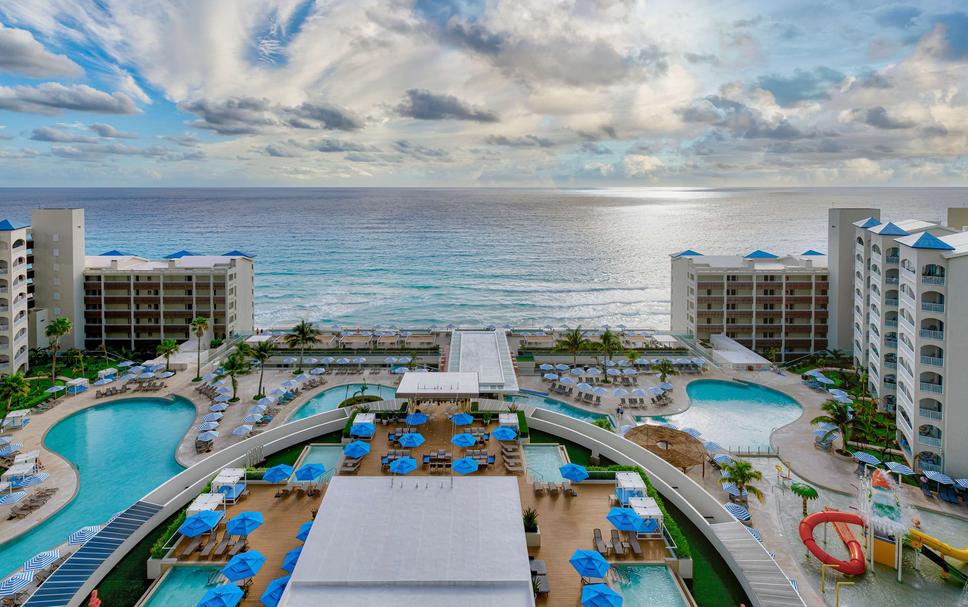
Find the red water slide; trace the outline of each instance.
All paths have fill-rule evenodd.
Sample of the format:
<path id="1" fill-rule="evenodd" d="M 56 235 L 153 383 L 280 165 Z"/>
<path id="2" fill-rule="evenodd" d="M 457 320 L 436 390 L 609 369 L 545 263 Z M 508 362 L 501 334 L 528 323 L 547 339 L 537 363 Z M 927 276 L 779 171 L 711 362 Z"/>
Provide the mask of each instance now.
<path id="1" fill-rule="evenodd" d="M 822 563 L 831 565 L 840 572 L 847 575 L 860 575 L 864 573 L 866 568 L 862 547 L 847 525 L 852 524 L 863 526 L 864 522 L 862 518 L 856 514 L 834 510 L 827 510 L 811 514 L 801 521 L 799 527 L 799 533 L 801 540 L 807 549 Z M 822 550 L 817 544 L 813 537 L 813 531 L 816 526 L 825 523 L 832 523 L 840 538 L 849 550 L 850 560 L 846 561 L 837 559 Z"/>

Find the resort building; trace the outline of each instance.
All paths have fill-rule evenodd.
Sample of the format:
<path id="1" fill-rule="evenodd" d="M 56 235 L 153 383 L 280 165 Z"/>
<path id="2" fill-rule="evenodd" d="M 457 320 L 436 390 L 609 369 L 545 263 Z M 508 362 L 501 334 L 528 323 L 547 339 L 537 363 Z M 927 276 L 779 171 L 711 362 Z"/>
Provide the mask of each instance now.
<path id="1" fill-rule="evenodd" d="M 446 368 L 451 373 L 476 374 L 480 393 L 497 395 L 516 392 L 518 388 L 518 382 L 508 341 L 505 330 L 481 331 L 456 330 L 452 332 Z"/>
<path id="2" fill-rule="evenodd" d="M 880 211 L 874 208 L 830 208 L 828 212 L 828 250 L 829 290 L 828 348 L 832 350 L 851 351 L 854 338 L 853 315 L 854 305 L 854 295 L 853 280 L 855 268 L 855 232 L 854 227 L 857 222 L 863 223 L 872 218 L 879 221 Z"/>
<path id="3" fill-rule="evenodd" d="M 673 333 L 687 335 L 705 343 L 710 342 L 713 335 L 722 334 L 763 355 L 775 351 L 783 361 L 827 348 L 828 322 L 828 271 L 826 255 L 813 249 L 798 255 L 779 256 L 759 249 L 744 256 L 709 256 L 690 250 L 672 255 L 671 324 Z"/>
<path id="4" fill-rule="evenodd" d="M 15 224 L 3 219 L 0 223 L 0 374 L 6 374 L 26 371 L 28 367 L 28 307 L 30 283 L 28 277 L 28 227 Z"/>
<path id="5" fill-rule="evenodd" d="M 254 333 L 254 260 L 239 250 L 216 256 L 196 255 L 187 251 L 178 251 L 158 261 L 110 250 L 102 255 L 87 256 L 84 271 L 84 324 L 87 349 L 93 349 L 104 343 L 107 347 L 149 351 L 166 338 L 184 342 L 192 337 L 190 326 L 193 319 L 200 316 L 208 318 L 210 333 L 217 338 Z"/>
<path id="6" fill-rule="evenodd" d="M 85 348 L 82 295 L 85 248 L 85 225 L 84 210 L 79 208 L 42 208 L 33 210 L 30 229 L 33 258 L 32 268 L 34 273 L 33 285 L 35 290 L 31 326 L 31 347 L 44 347 L 48 346 L 45 331 L 46 323 L 50 318 L 67 317 L 72 323 L 72 331 L 61 338 L 60 343 L 63 348 Z"/>

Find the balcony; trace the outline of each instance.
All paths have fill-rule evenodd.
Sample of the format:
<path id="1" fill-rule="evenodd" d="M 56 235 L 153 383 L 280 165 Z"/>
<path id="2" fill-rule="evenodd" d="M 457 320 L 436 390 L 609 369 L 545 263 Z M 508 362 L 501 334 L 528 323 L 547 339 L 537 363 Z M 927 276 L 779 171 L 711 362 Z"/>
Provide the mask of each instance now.
<path id="1" fill-rule="evenodd" d="M 884 301 L 885 305 L 888 306 L 897 307 L 899 302 L 900 301 L 896 298 L 886 298 Z"/>
<path id="2" fill-rule="evenodd" d="M 945 308 L 944 303 L 936 303 L 922 302 L 921 309 L 925 311 L 932 312 L 943 313 Z"/>
<path id="3" fill-rule="evenodd" d="M 928 276 L 926 275 L 921 277 L 921 281 L 923 284 L 936 285 L 945 285 L 945 277 L 941 276 Z"/>
<path id="4" fill-rule="evenodd" d="M 942 420 L 943 416 L 942 412 L 922 407 L 918 409 L 920 416 L 931 419 L 938 420 Z"/>
<path id="5" fill-rule="evenodd" d="M 930 437 L 930 436 L 919 435 L 918 440 L 919 444 L 939 448 L 942 446 L 942 440 L 939 438 Z"/>
<path id="6" fill-rule="evenodd" d="M 898 365 L 896 361 L 885 361 L 883 364 L 884 367 L 888 369 L 897 369 Z"/>
<path id="7" fill-rule="evenodd" d="M 904 323 L 906 325 L 913 328 L 914 326 L 913 322 L 909 319 L 903 316 L 902 316 L 900 317 L 899 317 Z"/>
<path id="8" fill-rule="evenodd" d="M 890 255 L 885 258 L 885 259 L 887 263 L 891 264 L 895 264 L 899 263 L 899 256 L 897 255 Z"/>
<path id="9" fill-rule="evenodd" d="M 884 326 L 887 327 L 897 328 L 898 326 L 898 320 L 894 319 L 891 319 L 884 321 Z"/>
<path id="10" fill-rule="evenodd" d="M 900 422 L 899 426 L 900 425 L 907 429 L 909 432 L 913 433 L 913 428 L 908 420 L 904 415 L 898 414 L 895 419 Z"/>
<path id="11" fill-rule="evenodd" d="M 895 338 L 887 338 L 884 340 L 885 346 L 893 348 L 897 347 L 898 340 Z"/>
<path id="12" fill-rule="evenodd" d="M 897 277 L 886 277 L 885 279 L 885 283 L 887 284 L 894 285 L 898 285 L 899 283 L 899 278 Z"/>
<path id="13" fill-rule="evenodd" d="M 924 338 L 938 340 L 944 340 L 944 331 L 933 330 L 925 329 L 920 329 L 920 336 Z"/>
<path id="14" fill-rule="evenodd" d="M 920 358 L 920 362 L 925 365 L 940 367 L 944 367 L 944 359 L 940 357 L 934 357 L 922 355 Z"/>
<path id="15" fill-rule="evenodd" d="M 920 389 L 923 391 L 935 393 L 943 393 L 943 385 L 939 384 L 921 381 L 920 384 Z"/>

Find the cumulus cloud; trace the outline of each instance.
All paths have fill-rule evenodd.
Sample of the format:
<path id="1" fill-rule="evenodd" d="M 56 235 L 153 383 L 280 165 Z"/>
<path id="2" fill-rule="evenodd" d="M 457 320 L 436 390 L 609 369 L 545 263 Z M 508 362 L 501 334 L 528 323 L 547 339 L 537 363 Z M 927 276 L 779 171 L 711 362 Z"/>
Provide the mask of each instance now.
<path id="1" fill-rule="evenodd" d="M 683 121 L 689 123 L 703 123 L 721 128 L 735 137 L 750 139 L 773 139 L 790 140 L 813 136 L 804 133 L 786 118 L 781 116 L 771 120 L 764 117 L 760 111 L 741 102 L 718 95 L 710 95 L 678 111 Z"/>
<path id="2" fill-rule="evenodd" d="M 624 157 L 623 162 L 623 168 L 625 175 L 632 177 L 651 174 L 663 165 L 661 160 L 653 156 L 641 154 L 629 154 Z"/>
<path id="3" fill-rule="evenodd" d="M 393 149 L 400 153 L 415 159 L 423 161 L 451 161 L 450 153 L 445 149 L 428 146 L 406 140 L 398 140 L 393 143 Z"/>
<path id="4" fill-rule="evenodd" d="M 32 86 L 21 85 L 10 87 L 0 85 L 0 110 L 4 110 L 51 115 L 59 114 L 65 111 L 75 111 L 106 114 L 136 114 L 141 112 L 132 100 L 126 95 L 120 92 L 110 93 L 98 90 L 86 85 L 65 85 L 53 82 Z"/>
<path id="5" fill-rule="evenodd" d="M 158 139 L 172 142 L 184 147 L 194 147 L 199 145 L 202 141 L 197 137 L 189 133 L 181 135 L 159 135 Z"/>
<path id="6" fill-rule="evenodd" d="M 510 137 L 503 135 L 490 135 L 485 139 L 485 143 L 491 145 L 509 147 L 535 147 L 546 148 L 554 146 L 555 142 L 548 138 L 532 134 L 515 137 Z"/>
<path id="7" fill-rule="evenodd" d="M 805 101 L 817 101 L 830 99 L 830 89 L 840 84 L 845 78 L 845 74 L 833 69 L 821 66 L 811 70 L 796 69 L 791 76 L 775 75 L 760 76 L 756 81 L 756 86 L 771 93 L 780 106 L 789 107 Z"/>
<path id="8" fill-rule="evenodd" d="M 500 119 L 496 113 L 471 106 L 452 95 L 436 94 L 424 89 L 410 89 L 406 91 L 404 100 L 396 106 L 396 111 L 402 116 L 413 118 L 419 120 L 464 120 L 480 122 L 496 122 Z"/>
<path id="9" fill-rule="evenodd" d="M 95 143 L 99 140 L 95 137 L 83 136 L 78 134 L 49 127 L 34 128 L 29 139 L 36 141 L 66 143 Z"/>
<path id="10" fill-rule="evenodd" d="M 134 133 L 120 131 L 111 125 L 104 123 L 93 123 L 89 125 L 89 129 L 97 133 L 99 137 L 103 138 L 120 139 L 134 139 L 138 138 L 138 135 Z"/>
<path id="11" fill-rule="evenodd" d="M 855 122 L 860 122 L 879 129 L 904 129 L 911 128 L 917 124 L 913 121 L 899 118 L 889 115 L 887 110 L 882 106 L 878 106 L 866 109 L 852 109 L 849 114 L 851 120 Z"/>
<path id="12" fill-rule="evenodd" d="M 216 101 L 212 101 L 203 99 L 179 104 L 179 109 L 195 114 L 199 118 L 189 123 L 191 127 L 209 130 L 221 135 L 242 135 L 259 133 L 268 129 L 286 126 L 301 129 L 317 129 L 350 131 L 362 128 L 363 124 L 361 119 L 351 112 L 330 104 L 323 103 L 305 102 L 295 106 L 276 105 L 266 98 L 240 97 Z"/>
<path id="13" fill-rule="evenodd" d="M 6 72 L 33 78 L 43 78 L 57 76 L 77 77 L 83 75 L 83 70 L 74 62 L 64 55 L 54 54 L 46 50 L 33 36 L 29 31 L 6 27 L 0 22 L 0 72 Z"/>
<path id="14" fill-rule="evenodd" d="M 163 146 L 133 147 L 118 143 L 75 146 L 64 146 L 56 145 L 51 147 L 51 154 L 64 159 L 91 162 L 102 161 L 111 156 L 119 156 L 140 157 L 162 161 L 173 162 L 192 160 L 199 160 L 205 157 L 201 151 L 196 150 L 183 152 Z"/>

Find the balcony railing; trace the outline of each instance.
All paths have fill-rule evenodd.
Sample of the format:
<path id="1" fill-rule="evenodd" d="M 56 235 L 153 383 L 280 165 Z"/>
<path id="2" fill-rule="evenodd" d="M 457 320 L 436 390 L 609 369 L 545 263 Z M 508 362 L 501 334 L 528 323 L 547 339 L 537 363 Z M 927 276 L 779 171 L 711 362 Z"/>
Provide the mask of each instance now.
<path id="1" fill-rule="evenodd" d="M 885 361 L 884 363 L 884 367 L 888 369 L 897 369 L 898 365 L 896 361 Z"/>
<path id="2" fill-rule="evenodd" d="M 928 462 L 921 461 L 918 465 L 922 471 L 929 471 L 942 472 L 942 468 L 941 465 Z"/>
<path id="3" fill-rule="evenodd" d="M 897 277 L 886 277 L 885 280 L 886 283 L 892 285 L 898 285 L 899 283 L 899 278 Z"/>
<path id="4" fill-rule="evenodd" d="M 884 301 L 887 306 L 897 307 L 899 302 L 900 301 L 896 298 L 886 298 Z"/>
<path id="5" fill-rule="evenodd" d="M 925 338 L 939 340 L 944 340 L 944 331 L 933 330 L 925 329 L 920 329 L 920 336 Z"/>
<path id="6" fill-rule="evenodd" d="M 897 346 L 898 341 L 897 339 L 887 338 L 884 343 L 887 347 L 896 348 Z"/>
<path id="7" fill-rule="evenodd" d="M 931 446 L 940 448 L 942 445 L 942 439 L 928 436 L 920 435 L 919 434 L 918 439 L 919 443 L 923 445 Z"/>
<path id="8" fill-rule="evenodd" d="M 923 417 L 936 420 L 942 420 L 943 416 L 942 411 L 938 411 L 922 407 L 919 410 L 919 414 Z"/>
<path id="9" fill-rule="evenodd" d="M 887 327 L 891 327 L 895 328 L 898 327 L 898 321 L 899 320 L 895 319 L 884 320 L 884 325 Z"/>
<path id="10" fill-rule="evenodd" d="M 897 255 L 889 255 L 885 258 L 887 263 L 895 264 L 899 263 L 899 256 Z"/>
<path id="11" fill-rule="evenodd" d="M 920 390 L 935 393 L 943 393 L 943 385 L 929 382 L 922 381 L 920 384 Z"/>
<path id="12" fill-rule="evenodd" d="M 920 362 L 925 365 L 940 367 L 944 367 L 944 359 L 941 357 L 936 357 L 921 355 L 920 358 Z"/>
<path id="13" fill-rule="evenodd" d="M 945 285 L 945 277 L 941 276 L 933 276 L 923 275 L 921 281 L 923 284 L 940 285 Z"/>
<path id="14" fill-rule="evenodd" d="M 922 302 L 921 309 L 925 311 L 943 313 L 945 308 L 944 303 L 936 303 Z"/>

